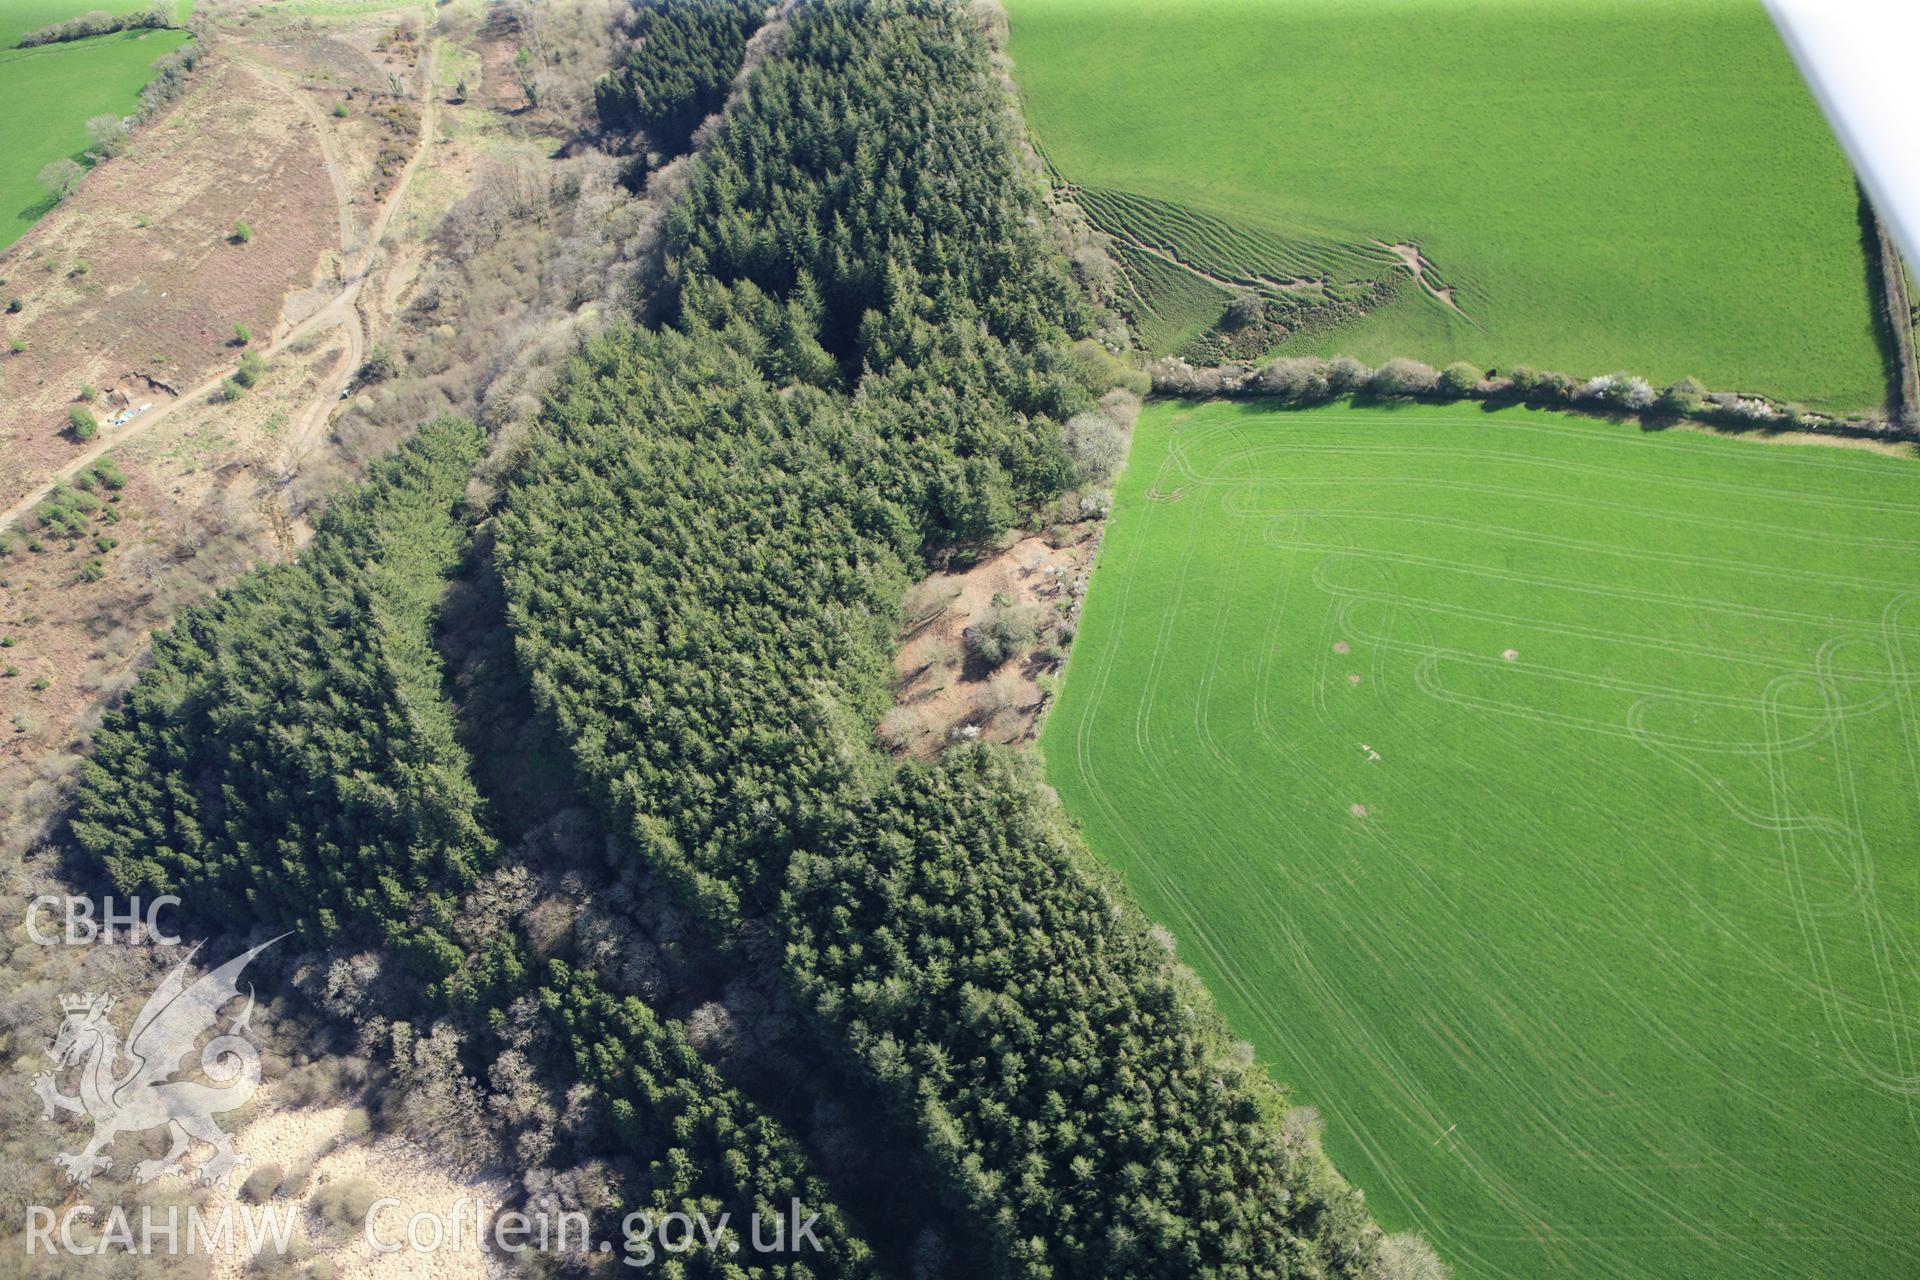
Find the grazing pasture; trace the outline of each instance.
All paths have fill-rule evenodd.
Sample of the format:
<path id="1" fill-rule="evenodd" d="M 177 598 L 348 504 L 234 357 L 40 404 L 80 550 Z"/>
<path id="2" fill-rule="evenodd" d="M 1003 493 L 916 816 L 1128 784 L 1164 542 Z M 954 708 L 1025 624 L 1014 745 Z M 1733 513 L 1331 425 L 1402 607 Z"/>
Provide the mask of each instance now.
<path id="1" fill-rule="evenodd" d="M 1655 432 L 1521 409 L 1458 406 L 1288 411 L 1248 402 L 1156 403 L 1141 418 L 1060 697 L 1041 739 L 1051 779 L 1099 853 L 1119 867 L 1266 1062 L 1326 1116 L 1328 1149 L 1390 1230 L 1418 1225 L 1463 1277 L 1886 1278 L 1920 1275 L 1920 718 L 1911 656 L 1920 661 L 1920 462 L 1861 451 Z"/>
<path id="2" fill-rule="evenodd" d="M 1033 136 L 1097 222 L 1142 251 L 1169 252 L 1196 271 L 1263 289 L 1276 281 L 1324 277 L 1335 293 L 1359 280 L 1407 273 L 1389 246 L 1416 244 L 1429 265 L 1424 287 L 1408 279 L 1395 300 L 1355 324 L 1290 340 L 1292 349 L 1502 367 L 1524 363 L 1585 376 L 1625 367 L 1662 383 L 1692 374 L 1714 387 L 1759 392 L 1835 411 L 1877 408 L 1886 394 L 1851 170 L 1755 0 L 1574 0 L 1533 6 L 1498 0 L 1416 4 L 1395 0 L 1220 0 L 1174 5 L 1151 0 L 1010 0 L 1014 68 Z M 1140 330 L 1158 351 L 1175 350 L 1225 311 L 1225 293 L 1198 322 L 1192 284 L 1173 297 L 1165 270 L 1129 275 L 1143 295 Z"/>
<path id="3" fill-rule="evenodd" d="M 0 250 L 11 244 L 52 207 L 53 201 L 36 176 L 44 165 L 64 157 L 80 159 L 89 147 L 84 122 L 98 114 L 131 114 L 154 61 L 184 44 L 188 36 L 178 31 L 132 31 L 21 50 L 12 47 L 24 34 L 100 7 L 123 14 L 147 7 L 136 3 L 88 3 L 83 0 L 8 0 L 0 6 Z"/>

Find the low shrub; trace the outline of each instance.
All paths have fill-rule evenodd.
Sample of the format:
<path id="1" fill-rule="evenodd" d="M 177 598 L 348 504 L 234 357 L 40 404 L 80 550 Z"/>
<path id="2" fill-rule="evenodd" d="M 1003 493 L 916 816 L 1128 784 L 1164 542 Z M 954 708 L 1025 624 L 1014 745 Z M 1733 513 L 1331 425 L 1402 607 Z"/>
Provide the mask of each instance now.
<path id="1" fill-rule="evenodd" d="M 364 1222 L 380 1193 L 374 1184 L 364 1178 L 352 1177 L 330 1181 L 319 1187 L 312 1199 L 312 1206 L 322 1219 L 335 1227 L 356 1229 Z"/>
<path id="2" fill-rule="evenodd" d="M 113 157 L 124 151 L 131 137 L 131 130 L 125 120 L 112 114 L 101 114 L 88 119 L 85 126 L 94 154 L 104 159 Z"/>
<path id="3" fill-rule="evenodd" d="M 1705 388 L 1693 378 L 1686 377 L 1668 386 L 1660 395 L 1657 405 L 1661 412 L 1673 416 L 1688 416 L 1698 412 L 1705 396 Z"/>
<path id="4" fill-rule="evenodd" d="M 247 1176 L 239 1191 L 240 1198 L 247 1203 L 257 1205 L 261 1204 L 272 1198 L 280 1188 L 285 1173 L 281 1166 L 270 1163 L 258 1167 Z"/>
<path id="5" fill-rule="evenodd" d="M 400 370 L 397 360 L 389 348 L 382 344 L 376 344 L 369 349 L 366 357 L 357 374 L 357 378 L 361 383 L 370 384 L 386 381 L 397 376 Z"/>
<path id="6" fill-rule="evenodd" d="M 304 1195 L 310 1186 L 313 1172 L 311 1161 L 302 1161 L 291 1167 L 282 1178 L 278 1188 L 278 1194 L 288 1198 L 296 1198 Z"/>
<path id="7" fill-rule="evenodd" d="M 149 121 L 162 109 L 185 92 L 190 74 L 200 55 L 199 44 L 190 43 L 155 60 L 152 66 L 153 78 L 140 93 L 138 118 L 143 121 Z"/>
<path id="8" fill-rule="evenodd" d="M 1580 385 L 1576 393 L 1577 399 L 1597 406 L 1639 412 L 1652 407 L 1657 397 L 1646 380 L 1627 373 L 1614 373 L 1595 377 Z"/>
<path id="9" fill-rule="evenodd" d="M 1403 358 L 1395 358 L 1386 362 L 1376 370 L 1367 385 L 1367 390 L 1378 397 L 1401 398 L 1433 393 L 1438 384 L 1438 375 L 1434 369 L 1419 361 Z"/>
<path id="10" fill-rule="evenodd" d="M 1716 397 L 1725 413 L 1735 420 L 1746 422 L 1771 422 L 1781 416 L 1763 400 L 1723 393 Z"/>
<path id="11" fill-rule="evenodd" d="M 1480 387 L 1481 373 L 1477 367 L 1463 361 L 1450 364 L 1438 375 L 1438 387 L 1442 393 L 1456 397 L 1469 397 Z"/>
<path id="12" fill-rule="evenodd" d="M 1576 391 L 1576 383 L 1570 375 L 1547 369 L 1534 376 L 1527 394 L 1529 400 L 1536 403 L 1551 404 L 1567 403 Z"/>
<path id="13" fill-rule="evenodd" d="M 1202 397 L 1236 393 L 1240 390 L 1243 377 L 1241 371 L 1228 367 L 1196 367 L 1178 357 L 1166 357 L 1151 362 L 1148 367 L 1154 391 L 1163 394 Z"/>
<path id="14" fill-rule="evenodd" d="M 1327 361 L 1315 357 L 1279 357 L 1264 366 L 1248 379 L 1251 387 L 1261 393 L 1301 402 L 1314 402 L 1331 398 L 1335 392 Z"/>
<path id="15" fill-rule="evenodd" d="M 1349 393 L 1362 389 L 1373 376 L 1373 371 L 1361 361 L 1349 356 L 1341 355 L 1333 358 L 1327 365 L 1327 376 L 1331 387 L 1337 393 Z"/>
<path id="16" fill-rule="evenodd" d="M 1232 329 L 1242 329 L 1258 323 L 1264 318 L 1264 304 L 1258 296 L 1253 294 L 1241 294 L 1230 303 L 1226 310 L 1223 322 L 1226 327 Z"/>
<path id="17" fill-rule="evenodd" d="M 1646 411 L 1655 404 L 1657 397 L 1652 387 L 1645 379 L 1629 375 L 1619 375 L 1615 388 L 1615 401 L 1621 408 L 1637 413 Z"/>
<path id="18" fill-rule="evenodd" d="M 998 667 L 1033 644 L 1037 634 L 1034 620 L 1029 610 L 1021 607 L 996 604 L 981 621 L 967 627 L 963 633 L 963 640 L 970 654 L 991 667 Z"/>
<path id="19" fill-rule="evenodd" d="M 257 352 L 249 350 L 243 356 L 232 378 L 241 388 L 251 389 L 256 386 L 267 370 L 267 363 Z"/>

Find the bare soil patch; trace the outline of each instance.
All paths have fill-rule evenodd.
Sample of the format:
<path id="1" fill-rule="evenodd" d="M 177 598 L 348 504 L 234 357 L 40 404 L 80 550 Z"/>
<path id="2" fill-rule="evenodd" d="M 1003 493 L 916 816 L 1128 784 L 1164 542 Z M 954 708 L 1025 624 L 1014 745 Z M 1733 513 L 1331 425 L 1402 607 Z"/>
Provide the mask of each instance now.
<path id="1" fill-rule="evenodd" d="M 1470 318 L 1455 300 L 1454 288 L 1439 283 L 1432 263 L 1426 259 L 1416 243 L 1403 243 L 1388 244 L 1381 241 L 1373 241 L 1376 245 L 1394 254 L 1426 292 L 1463 317 Z"/>
<path id="2" fill-rule="evenodd" d="M 914 587 L 907 602 L 905 635 L 896 659 L 896 707 L 881 732 L 897 749 L 925 759 L 957 741 L 989 741 L 1018 745 L 1031 739 L 1051 694 L 1050 679 L 1063 663 L 1098 540 L 1098 522 L 1066 526 L 1055 539 L 1029 536 L 963 570 L 936 574 Z M 993 668 L 968 654 L 964 632 L 998 608 L 1021 611 L 1034 623 L 1035 639 L 1025 650 Z"/>
<path id="3" fill-rule="evenodd" d="M 275 70 L 282 85 L 303 98 L 302 108 L 320 131 L 330 171 L 352 208 L 346 220 L 357 230 L 345 247 L 361 249 L 360 236 L 398 181 L 416 146 L 419 133 L 419 102 L 428 43 L 414 13 L 369 14 L 365 20 L 322 36 L 295 26 L 260 40 L 248 53 Z"/>
<path id="4" fill-rule="evenodd" d="M 481 71 L 481 84 L 472 99 L 482 106 L 507 113 L 520 112 L 529 105 L 517 75 L 515 60 L 522 46 L 522 37 L 517 20 L 505 6 L 494 6 L 477 42 Z"/>

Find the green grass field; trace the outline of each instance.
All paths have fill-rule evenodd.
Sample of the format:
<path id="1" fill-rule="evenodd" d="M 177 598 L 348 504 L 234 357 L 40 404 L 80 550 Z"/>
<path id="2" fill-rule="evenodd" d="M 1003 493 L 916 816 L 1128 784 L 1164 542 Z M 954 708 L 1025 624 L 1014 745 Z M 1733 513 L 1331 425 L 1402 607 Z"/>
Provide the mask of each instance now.
<path id="1" fill-rule="evenodd" d="M 1464 319 L 1415 287 L 1354 329 L 1305 343 L 1303 350 L 1559 368 L 1582 377 L 1623 367 L 1661 381 L 1694 374 L 1716 388 L 1751 390 L 1841 411 L 1879 406 L 1887 385 L 1872 320 L 1852 172 L 1756 0 L 1570 0 L 1531 6 L 1508 0 L 1212 0 L 1176 5 L 1150 0 L 1011 0 L 1014 66 L 1033 134 L 1104 225 L 1168 240 L 1212 271 L 1246 267 L 1281 276 L 1315 264 L 1342 282 L 1383 242 L 1418 242 L 1468 317 Z M 1183 334 L 1185 310 L 1155 333 Z M 1211 233 L 1209 219 L 1233 225 L 1237 238 Z"/>
<path id="2" fill-rule="evenodd" d="M 144 6 L 134 3 L 97 4 L 71 0 L 0 0 L 0 250 L 22 236 L 53 204 L 36 177 L 43 165 L 64 156 L 80 160 L 88 145 L 84 121 L 100 113 L 125 114 L 132 111 L 154 60 L 186 43 L 186 34 L 174 31 L 132 32 L 21 50 L 12 47 L 22 34 L 101 6 L 115 12 L 131 12 Z"/>
<path id="3" fill-rule="evenodd" d="M 1327 1118 L 1329 1151 L 1389 1228 L 1421 1227 L 1461 1276 L 1885 1280 L 1920 1275 L 1920 712 L 1908 650 L 1920 660 L 1920 463 L 1853 451 L 1638 430 L 1544 413 L 1465 406 L 1285 411 L 1247 403 L 1158 404 L 1142 416 L 1061 694 L 1042 737 L 1050 777 L 1098 852 L 1120 868 L 1267 1063 Z"/>

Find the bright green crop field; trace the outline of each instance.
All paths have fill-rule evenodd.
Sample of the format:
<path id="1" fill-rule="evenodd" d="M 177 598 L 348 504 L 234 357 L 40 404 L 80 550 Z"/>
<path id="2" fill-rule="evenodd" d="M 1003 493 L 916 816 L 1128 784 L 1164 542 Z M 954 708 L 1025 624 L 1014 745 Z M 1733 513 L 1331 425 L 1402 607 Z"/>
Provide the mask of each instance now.
<path id="1" fill-rule="evenodd" d="M 1120 868 L 1267 1063 L 1326 1117 L 1328 1150 L 1389 1229 L 1420 1228 L 1461 1276 L 1892 1280 L 1920 1275 L 1920 715 L 1909 652 L 1920 661 L 1920 462 L 1854 451 L 1640 430 L 1532 411 L 1465 406 L 1285 411 L 1252 403 L 1156 403 L 1142 416 L 1044 749 L 1050 777 L 1096 852 Z"/>
<path id="2" fill-rule="evenodd" d="M 98 114 L 130 114 L 155 60 L 186 42 L 188 36 L 178 31 L 129 32 L 23 50 L 12 47 L 22 34 L 100 7 L 120 14 L 145 7 L 137 3 L 90 3 L 83 0 L 0 0 L 0 250 L 19 238 L 52 207 L 51 198 L 36 178 L 43 165 L 62 157 L 81 159 L 88 145 L 84 121 Z"/>
<path id="3" fill-rule="evenodd" d="M 1413 285 L 1353 327 L 1305 340 L 1299 349 L 1504 367 L 1524 363 L 1586 376 L 1625 368 L 1665 383 L 1681 376 L 1841 411 L 1879 407 L 1888 382 L 1875 333 L 1852 172 L 1757 0 L 1194 0 L 1010 0 L 1014 69 L 1032 132 L 1064 179 L 1089 187 L 1085 201 L 1102 225 L 1176 247 L 1212 270 L 1357 277 L 1353 256 L 1380 252 L 1372 242 L 1417 243 L 1461 308 L 1457 313 Z M 1190 333 L 1192 297 L 1172 300 L 1165 332 Z M 1233 226 L 1235 238 L 1185 223 L 1164 204 Z"/>

